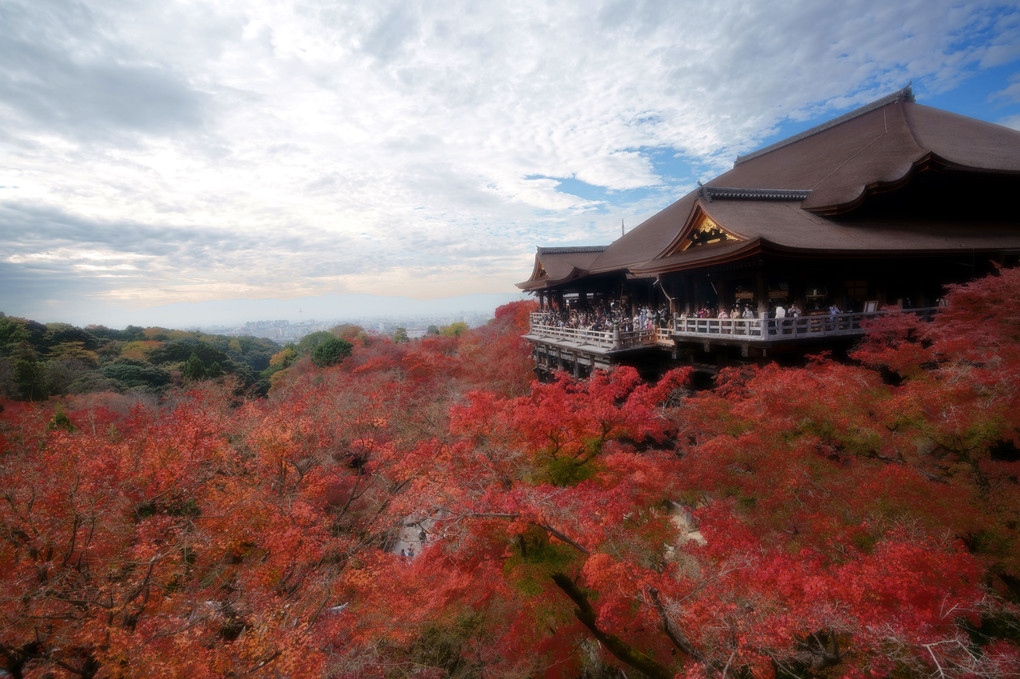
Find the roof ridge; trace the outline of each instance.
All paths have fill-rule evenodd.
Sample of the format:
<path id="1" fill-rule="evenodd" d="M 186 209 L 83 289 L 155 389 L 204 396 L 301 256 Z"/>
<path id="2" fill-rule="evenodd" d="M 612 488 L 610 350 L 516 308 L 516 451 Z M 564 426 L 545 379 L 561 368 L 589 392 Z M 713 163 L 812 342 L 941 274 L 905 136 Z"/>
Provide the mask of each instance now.
<path id="1" fill-rule="evenodd" d="M 538 254 L 568 254 L 589 253 L 604 252 L 608 247 L 608 245 L 600 246 L 578 246 L 552 247 L 537 246 Z"/>
<path id="2" fill-rule="evenodd" d="M 760 149 L 736 158 L 734 162 L 734 167 L 747 161 L 824 131 L 865 114 L 893 103 L 906 102 L 911 102 L 915 100 L 910 84 L 903 89 L 860 107 L 838 117 Z"/>
<path id="3" fill-rule="evenodd" d="M 716 187 L 701 185 L 697 192 L 711 203 L 713 199 L 731 200 L 738 199 L 785 201 L 803 201 L 811 194 L 811 189 L 777 189 L 755 188 L 723 187 Z"/>

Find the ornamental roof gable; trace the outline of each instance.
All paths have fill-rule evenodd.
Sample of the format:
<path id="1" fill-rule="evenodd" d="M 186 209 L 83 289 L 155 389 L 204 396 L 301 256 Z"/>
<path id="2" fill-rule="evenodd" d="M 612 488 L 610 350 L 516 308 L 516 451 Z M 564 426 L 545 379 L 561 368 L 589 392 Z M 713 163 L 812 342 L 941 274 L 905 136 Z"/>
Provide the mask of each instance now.
<path id="1" fill-rule="evenodd" d="M 658 257 L 668 257 L 696 249 L 737 242 L 746 240 L 745 236 L 740 235 L 722 226 L 709 216 L 700 204 L 695 206 L 687 223 L 674 240 Z"/>

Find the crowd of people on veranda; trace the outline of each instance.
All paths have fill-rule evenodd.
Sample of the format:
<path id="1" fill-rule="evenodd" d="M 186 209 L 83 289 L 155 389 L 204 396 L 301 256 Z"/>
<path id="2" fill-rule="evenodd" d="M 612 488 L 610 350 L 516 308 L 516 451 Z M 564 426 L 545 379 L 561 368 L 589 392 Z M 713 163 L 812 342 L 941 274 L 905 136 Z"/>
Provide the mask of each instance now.
<path id="1" fill-rule="evenodd" d="M 618 301 L 596 303 L 582 308 L 574 306 L 564 309 L 546 309 L 538 313 L 535 318 L 536 324 L 597 332 L 609 332 L 618 328 L 621 332 L 650 331 L 658 327 L 666 328 L 672 320 L 667 307 L 652 308 L 646 305 L 633 310 Z M 724 306 L 716 307 L 701 307 L 696 312 L 675 314 L 678 321 L 690 318 L 758 320 L 762 315 L 751 304 L 735 305 L 728 309 Z M 777 302 L 765 316 L 772 319 L 797 318 L 804 313 L 795 302 L 787 307 Z M 828 311 L 830 316 L 842 313 L 834 304 Z"/>
<path id="2" fill-rule="evenodd" d="M 561 310 L 547 309 L 539 313 L 536 319 L 540 324 L 563 328 L 580 329 L 598 332 L 608 332 L 618 328 L 621 332 L 648 331 L 668 325 L 670 319 L 668 309 L 664 306 L 654 309 L 646 305 L 639 308 L 633 313 L 620 302 L 614 301 L 593 304 L 585 308 L 573 307 Z"/>
<path id="3" fill-rule="evenodd" d="M 717 308 L 701 307 L 696 313 L 690 314 L 682 313 L 677 316 L 682 319 L 694 318 L 741 319 L 760 319 L 760 313 L 749 304 L 732 306 L 728 311 L 724 305 Z M 788 317 L 798 318 L 804 313 L 797 304 L 791 304 L 788 309 L 780 303 L 776 303 L 765 316 L 769 318 L 780 319 Z M 829 312 L 834 313 L 840 313 L 836 306 L 831 306 Z"/>

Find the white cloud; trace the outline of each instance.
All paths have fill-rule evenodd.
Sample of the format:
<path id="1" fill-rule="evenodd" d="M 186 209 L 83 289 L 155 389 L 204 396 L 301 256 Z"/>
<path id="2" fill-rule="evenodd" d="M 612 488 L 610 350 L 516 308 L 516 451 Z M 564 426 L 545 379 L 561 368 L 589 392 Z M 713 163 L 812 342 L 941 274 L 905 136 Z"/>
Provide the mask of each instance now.
<path id="1" fill-rule="evenodd" d="M 991 95 L 991 100 L 999 102 L 1003 101 L 1012 102 L 1020 102 L 1020 73 L 1011 77 L 1011 84 L 999 91 L 995 92 Z"/>
<path id="2" fill-rule="evenodd" d="M 88 223 L 105 232 L 122 222 L 147 227 L 123 232 L 122 252 L 140 252 L 161 293 L 103 287 L 103 294 L 129 299 L 306 294 L 405 285 L 436 295 L 460 293 L 469 280 L 507 289 L 527 274 L 534 245 L 576 239 L 608 243 L 625 217 L 629 228 L 683 191 L 662 176 L 651 151 L 687 159 L 702 179 L 727 167 L 735 155 L 758 146 L 785 120 L 809 120 L 866 102 L 914 81 L 917 94 L 947 92 L 981 68 L 1001 67 L 1018 59 L 1018 12 L 993 3 L 917 2 L 664 2 L 657 0 L 485 3 L 456 0 L 426 6 L 404 1 L 283 3 L 254 0 L 115 4 L 54 0 L 8 1 L 0 17 L 14 34 L 0 76 L 0 130 L 12 143 L 0 170 L 0 200 L 59 211 L 81 224 L 65 246 L 88 248 Z M 556 178 L 572 178 L 606 190 L 606 199 L 586 200 L 559 190 Z M 1 243 L 19 258 L 39 255 L 18 234 Z M 10 75 L 18 63 L 32 63 L 58 79 Z M 458 247 L 484 243 L 479 256 L 457 260 Z M 648 189 L 635 203 L 616 202 L 629 190 Z M 153 228 L 166 249 L 152 250 Z M 1001 82 L 1001 98 L 1016 99 Z M 76 99 L 56 87 L 73 86 Z M 215 233 L 208 243 L 195 234 Z"/>
<path id="3" fill-rule="evenodd" d="M 1001 119 L 998 124 L 1020 131 L 1020 114 Z"/>

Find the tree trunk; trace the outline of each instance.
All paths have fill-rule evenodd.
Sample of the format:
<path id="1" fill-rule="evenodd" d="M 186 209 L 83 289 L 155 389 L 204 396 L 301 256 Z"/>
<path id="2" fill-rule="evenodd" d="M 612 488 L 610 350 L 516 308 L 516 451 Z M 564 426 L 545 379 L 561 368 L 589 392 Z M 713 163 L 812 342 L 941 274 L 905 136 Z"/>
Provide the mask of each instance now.
<path id="1" fill-rule="evenodd" d="M 575 616 L 591 633 L 599 641 L 620 661 L 654 679 L 672 679 L 674 672 L 660 663 L 650 656 L 637 649 L 618 637 L 599 628 L 597 624 L 597 616 L 585 592 L 575 584 L 571 578 L 561 573 L 554 573 L 551 577 L 555 584 L 569 597 L 576 607 L 574 611 Z"/>

